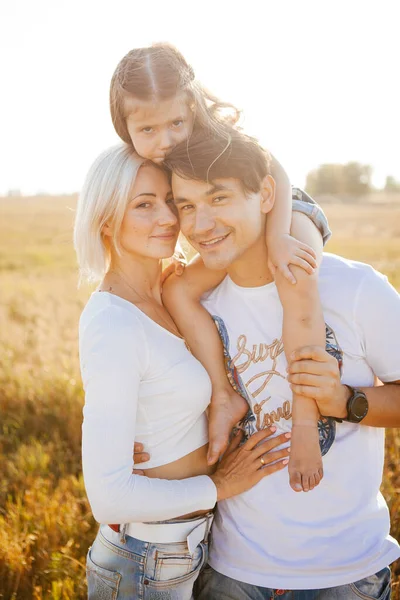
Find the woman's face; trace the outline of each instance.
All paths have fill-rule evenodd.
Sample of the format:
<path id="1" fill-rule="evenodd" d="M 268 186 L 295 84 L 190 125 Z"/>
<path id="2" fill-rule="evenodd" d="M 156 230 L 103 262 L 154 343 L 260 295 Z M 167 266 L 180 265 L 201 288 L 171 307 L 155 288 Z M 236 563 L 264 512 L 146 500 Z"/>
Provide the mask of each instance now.
<path id="1" fill-rule="evenodd" d="M 192 131 L 194 118 L 194 114 L 190 107 L 186 93 L 181 93 L 169 99 L 155 103 L 151 101 L 143 101 L 130 97 L 125 100 L 125 111 L 127 115 L 127 126 L 132 143 L 136 151 L 141 157 L 146 158 L 158 164 L 162 163 L 176 145 L 188 138 Z"/>
<path id="2" fill-rule="evenodd" d="M 126 208 L 120 231 L 119 241 L 123 253 L 143 257 L 159 259 L 170 257 L 174 252 L 179 232 L 179 225 L 170 184 L 166 175 L 161 169 L 151 165 L 144 165 L 139 168 L 135 182 L 131 190 L 131 198 Z"/>

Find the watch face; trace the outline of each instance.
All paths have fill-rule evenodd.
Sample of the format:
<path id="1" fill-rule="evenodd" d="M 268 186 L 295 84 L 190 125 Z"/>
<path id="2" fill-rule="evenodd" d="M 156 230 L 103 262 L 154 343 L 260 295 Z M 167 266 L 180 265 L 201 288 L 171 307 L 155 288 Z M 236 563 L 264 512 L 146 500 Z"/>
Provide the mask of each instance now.
<path id="1" fill-rule="evenodd" d="M 352 401 L 351 406 L 351 415 L 352 419 L 359 421 L 367 415 L 368 409 L 368 402 L 364 393 L 356 393 Z"/>

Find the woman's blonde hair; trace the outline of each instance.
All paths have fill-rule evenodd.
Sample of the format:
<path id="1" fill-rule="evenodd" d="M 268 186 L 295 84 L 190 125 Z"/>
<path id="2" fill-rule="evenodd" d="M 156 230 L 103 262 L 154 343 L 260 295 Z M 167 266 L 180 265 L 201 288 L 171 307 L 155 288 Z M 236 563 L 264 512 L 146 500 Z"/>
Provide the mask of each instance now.
<path id="1" fill-rule="evenodd" d="M 149 47 L 133 49 L 119 62 L 113 75 L 110 88 L 110 108 L 113 125 L 118 135 L 125 143 L 132 144 L 127 125 L 127 115 L 125 111 L 125 98 L 133 97 L 146 101 L 157 101 L 169 99 L 182 92 L 187 92 L 188 102 L 194 112 L 194 129 L 205 128 L 213 130 L 221 135 L 225 131 L 220 127 L 227 124 L 234 125 L 239 121 L 240 111 L 232 105 L 221 101 L 213 95 L 196 80 L 193 69 L 178 50 L 168 43 L 158 43 Z"/>
<path id="2" fill-rule="evenodd" d="M 110 266 L 112 246 L 120 255 L 120 249 L 118 241 L 121 226 L 125 211 L 130 198 L 130 192 L 135 181 L 139 168 L 148 161 L 138 156 L 131 145 L 123 144 L 104 151 L 95 161 L 88 172 L 81 192 L 78 201 L 74 229 L 74 246 L 76 251 L 80 273 L 80 282 L 93 282 L 101 280 L 107 272 Z M 106 224 L 111 228 L 112 236 L 104 236 L 103 229 Z"/>

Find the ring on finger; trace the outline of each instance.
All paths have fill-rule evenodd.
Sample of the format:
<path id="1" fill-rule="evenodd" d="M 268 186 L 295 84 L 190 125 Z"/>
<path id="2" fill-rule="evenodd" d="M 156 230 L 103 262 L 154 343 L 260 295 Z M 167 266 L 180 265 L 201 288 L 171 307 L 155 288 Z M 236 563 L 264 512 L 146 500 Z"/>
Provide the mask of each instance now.
<path id="1" fill-rule="evenodd" d="M 264 457 L 260 457 L 260 461 L 262 465 L 265 465 L 266 464 L 263 458 Z"/>

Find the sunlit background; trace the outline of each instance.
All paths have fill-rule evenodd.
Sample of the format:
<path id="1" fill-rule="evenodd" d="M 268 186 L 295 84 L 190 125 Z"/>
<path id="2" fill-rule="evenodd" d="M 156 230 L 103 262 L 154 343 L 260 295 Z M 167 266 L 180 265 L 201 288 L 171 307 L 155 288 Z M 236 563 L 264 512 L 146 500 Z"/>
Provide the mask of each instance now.
<path id="1" fill-rule="evenodd" d="M 295 184 L 303 185 L 308 171 L 325 162 L 343 163 L 353 160 L 373 165 L 373 185 L 382 186 L 388 174 L 400 180 L 400 151 L 399 19 L 400 7 L 399 1 L 337 0 L 241 0 L 156 1 L 138 0 L 2 0 L 0 7 L 0 61 L 1 66 L 0 125 L 0 195 L 18 189 L 24 194 L 73 192 L 79 190 L 88 165 L 101 150 L 117 141 L 107 108 L 109 82 L 115 66 L 125 53 L 134 47 L 167 40 L 176 45 L 191 63 L 199 79 L 223 99 L 234 103 L 244 110 L 246 130 L 257 135 L 282 163 Z"/>
<path id="2" fill-rule="evenodd" d="M 81 431 L 83 396 L 79 368 L 77 330 L 79 316 L 91 290 L 83 287 L 77 290 L 77 265 L 71 237 L 77 195 L 90 162 L 106 147 L 117 142 L 108 110 L 108 85 L 117 63 L 131 48 L 168 40 L 177 46 L 193 66 L 198 78 L 221 98 L 245 110 L 244 129 L 260 138 L 286 168 L 294 184 L 303 185 L 309 172 L 328 162 L 308 183 L 307 189 L 323 206 L 334 234 L 327 251 L 369 263 L 387 275 L 396 289 L 400 290 L 400 168 L 399 1 L 319 0 L 197 0 L 0 0 L 0 535 L 0 598 L 6 600 L 85 600 L 85 556 L 98 530 L 86 497 L 81 468 Z M 400 430 L 388 429 L 382 491 L 390 509 L 393 536 L 400 540 Z M 400 600 L 400 561 L 393 565 L 393 600 Z M 392 175 L 393 189 L 375 193 L 373 187 L 382 188 L 388 175 Z M 372 187 L 366 164 L 373 167 Z M 354 161 L 360 165 L 339 166 Z"/>

